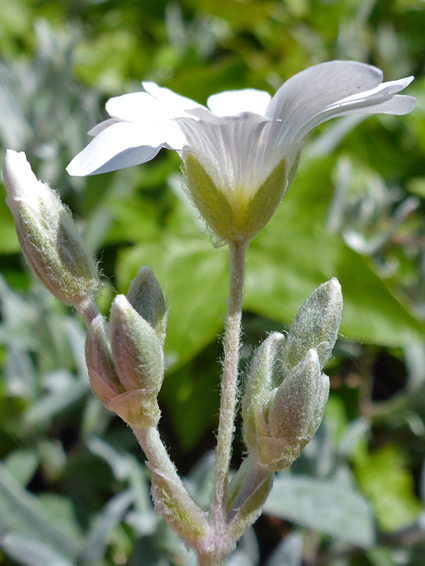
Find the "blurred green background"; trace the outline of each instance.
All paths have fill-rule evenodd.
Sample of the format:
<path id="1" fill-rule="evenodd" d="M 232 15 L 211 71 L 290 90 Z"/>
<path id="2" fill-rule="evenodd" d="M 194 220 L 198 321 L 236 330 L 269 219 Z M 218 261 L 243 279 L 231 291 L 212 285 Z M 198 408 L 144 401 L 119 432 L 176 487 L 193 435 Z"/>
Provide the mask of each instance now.
<path id="1" fill-rule="evenodd" d="M 234 566 L 393 566 L 425 564 L 425 223 L 425 3 L 421 0 L 186 0 L 178 3 L 159 0 L 7 0 L 2 3 L 0 23 L 0 159 L 6 148 L 25 151 L 37 175 L 57 189 L 73 212 L 88 245 L 99 261 L 105 285 L 99 300 L 106 313 L 115 292 L 126 292 L 140 265 L 151 265 L 165 291 L 170 309 L 166 351 L 168 370 L 160 397 L 163 414 L 159 427 L 173 458 L 199 500 L 207 502 L 219 403 L 220 340 L 226 308 L 227 249 L 214 249 L 182 190 L 179 157 L 164 151 L 152 162 L 137 168 L 85 179 L 67 177 L 64 166 L 88 143 L 86 132 L 105 116 L 102 105 L 111 96 L 139 90 L 141 80 L 153 80 L 204 104 L 208 95 L 222 90 L 252 87 L 274 92 L 287 78 L 313 64 L 334 59 L 352 59 L 377 65 L 389 81 L 413 74 L 417 77 L 407 93 L 418 97 L 417 110 L 405 117 L 342 118 L 321 126 L 307 140 L 296 180 L 270 224 L 251 244 L 247 259 L 242 370 L 246 370 L 252 351 L 269 331 L 288 328 L 299 306 L 317 285 L 335 275 L 341 281 L 345 302 L 341 336 L 328 369 L 332 388 L 325 419 L 315 438 L 287 473 L 279 474 L 263 516 L 241 542 L 228 564 Z M 130 431 L 90 394 L 84 364 L 84 328 L 79 318 L 52 298 L 29 273 L 20 252 L 3 190 L 0 202 L 0 461 L 0 564 L 37 566 L 194 565 L 194 558 L 153 512 L 149 496 L 148 472 Z M 233 464 L 238 467 L 243 449 L 239 425 Z"/>

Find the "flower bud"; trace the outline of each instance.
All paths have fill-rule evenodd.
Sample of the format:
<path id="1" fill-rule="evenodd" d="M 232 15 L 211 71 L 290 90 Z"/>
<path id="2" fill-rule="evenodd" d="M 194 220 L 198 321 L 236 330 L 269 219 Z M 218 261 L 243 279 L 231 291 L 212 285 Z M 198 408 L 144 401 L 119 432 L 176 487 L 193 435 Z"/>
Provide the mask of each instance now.
<path id="1" fill-rule="evenodd" d="M 338 334 L 342 313 L 343 301 L 340 284 L 335 277 L 316 288 L 301 307 L 287 337 L 286 345 L 283 354 L 283 371 L 288 372 L 302 360 L 311 348 L 316 349 L 319 359 L 322 370 L 331 355 Z"/>
<path id="2" fill-rule="evenodd" d="M 110 321 L 111 347 L 116 370 L 121 383 L 127 393 L 111 402 L 109 408 L 119 413 L 133 404 L 132 415 L 139 404 L 146 424 L 156 425 L 159 418 L 159 410 L 156 399 L 162 384 L 164 371 L 163 354 L 161 345 L 155 331 L 151 326 L 131 305 L 124 295 L 117 295 L 112 306 Z"/>
<path id="3" fill-rule="evenodd" d="M 78 307 L 91 299 L 99 285 L 97 270 L 92 258 L 88 253 L 69 211 L 63 204 L 56 192 L 45 184 L 37 180 L 23 152 L 19 153 L 7 149 L 3 172 L 7 195 L 7 203 L 14 217 L 18 238 L 28 264 L 51 293 L 64 303 Z"/>
<path id="4" fill-rule="evenodd" d="M 259 462 L 270 471 L 277 471 L 285 468 L 296 459 L 315 433 L 322 419 L 328 396 L 329 388 L 329 378 L 321 372 L 320 364 L 317 352 L 313 349 L 307 353 L 305 358 L 295 367 L 274 392 L 268 411 L 269 436 L 257 440 Z"/>
<path id="5" fill-rule="evenodd" d="M 127 295 L 128 300 L 133 307 L 152 327 L 156 332 L 161 344 L 164 343 L 167 319 L 167 313 L 165 299 L 158 281 L 152 271 L 149 267 L 144 266 L 140 268 L 137 276 L 132 283 Z"/>
<path id="6" fill-rule="evenodd" d="M 97 398 L 107 407 L 112 399 L 125 391 L 119 380 L 115 370 L 109 339 L 107 323 L 102 315 L 98 315 L 92 321 L 88 329 L 85 348 L 86 363 L 88 370 L 90 382 L 93 391 Z"/>
<path id="7" fill-rule="evenodd" d="M 309 442 L 319 426 L 322 419 L 329 392 L 329 378 L 321 372 L 331 353 L 337 337 L 342 310 L 342 297 L 340 285 L 335 278 L 318 287 L 302 306 L 286 339 L 279 333 L 272 333 L 254 354 L 242 404 L 244 433 L 250 456 L 258 465 L 271 472 L 283 469 L 299 456 L 305 445 Z"/>
<path id="8" fill-rule="evenodd" d="M 290 164 L 288 169 L 287 159 L 283 158 L 275 167 L 261 186 L 249 191 L 242 187 L 219 187 L 211 176 L 206 170 L 202 162 L 191 152 L 187 151 L 184 156 L 188 187 L 193 201 L 207 223 L 219 239 L 227 243 L 250 240 L 267 224 L 274 213 L 288 187 L 288 178 L 294 168 Z"/>
<path id="9" fill-rule="evenodd" d="M 279 366 L 281 362 L 281 353 L 284 347 L 285 341 L 285 337 L 280 333 L 276 332 L 269 335 L 255 352 L 251 363 L 249 379 L 247 380 L 246 387 L 242 403 L 242 408 L 245 439 L 250 449 L 256 450 L 257 441 L 258 435 L 262 436 L 267 434 L 268 428 L 265 418 L 263 408 L 267 406 L 271 398 L 272 391 L 279 386 L 281 379 L 279 371 Z"/>

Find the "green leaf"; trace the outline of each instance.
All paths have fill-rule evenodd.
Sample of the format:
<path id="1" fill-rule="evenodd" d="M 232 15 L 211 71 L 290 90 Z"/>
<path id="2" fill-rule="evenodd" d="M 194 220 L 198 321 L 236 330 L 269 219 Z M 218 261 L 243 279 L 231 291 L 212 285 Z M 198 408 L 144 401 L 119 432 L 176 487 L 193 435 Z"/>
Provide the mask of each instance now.
<path id="1" fill-rule="evenodd" d="M 14 451 L 8 456 L 4 462 L 5 467 L 10 475 L 20 486 L 26 486 L 33 476 L 39 464 L 40 458 L 36 450 L 31 448 L 29 449 L 22 449 Z"/>
<path id="2" fill-rule="evenodd" d="M 133 501 L 133 494 L 128 490 L 120 493 L 110 500 L 103 510 L 98 514 L 94 523 L 88 535 L 85 546 L 82 553 L 81 566 L 97 566 L 103 563 L 103 559 L 107 548 L 108 538 L 112 529 L 118 525 L 130 505 Z"/>
<path id="3" fill-rule="evenodd" d="M 213 340 L 222 327 L 226 309 L 227 265 L 227 254 L 225 249 L 213 249 L 206 235 L 195 237 L 180 238 L 172 234 L 166 234 L 158 243 L 137 247 L 122 254 L 118 271 L 119 275 L 120 288 L 124 290 L 143 264 L 151 267 L 165 294 L 169 308 L 169 314 L 165 347 L 166 361 L 169 366 L 180 366 Z"/>
<path id="4" fill-rule="evenodd" d="M 334 161 L 328 159 L 315 162 L 309 160 L 300 172 L 293 186 L 268 226 L 252 243 L 248 251 L 245 308 L 282 323 L 289 324 L 295 315 L 298 307 L 319 284 L 333 277 L 337 277 L 342 287 L 344 299 L 344 308 L 340 333 L 350 339 L 370 343 L 391 346 L 401 346 L 423 340 L 425 336 L 425 328 L 409 311 L 388 282 L 378 276 L 370 259 L 363 257 L 346 246 L 341 237 L 326 232 L 325 225 L 331 191 L 329 176 Z"/>
<path id="5" fill-rule="evenodd" d="M 12 534 L 8 534 L 0 540 L 0 546 L 6 553 L 10 557 L 23 566 L 72 566 L 73 562 L 69 560 L 66 556 L 61 555 L 51 548 L 44 541 L 28 539 L 22 535 Z"/>
<path id="6" fill-rule="evenodd" d="M 417 519 L 421 506 L 414 492 L 414 478 L 406 467 L 405 458 L 401 449 L 395 445 L 390 445 L 368 454 L 365 449 L 360 449 L 355 457 L 355 468 L 356 476 L 363 492 L 369 497 L 375 510 L 378 521 L 383 530 L 392 531 L 406 527 Z"/>
<path id="7" fill-rule="evenodd" d="M 177 370 L 171 375 L 166 375 L 160 394 L 160 403 L 165 402 L 173 418 L 174 429 L 179 438 L 183 450 L 192 450 L 203 436 L 216 422 L 217 408 L 219 404 L 219 381 L 220 367 L 216 361 L 220 354 L 216 348 L 208 348 L 197 357 L 192 364 L 187 364 Z"/>
<path id="8" fill-rule="evenodd" d="M 73 540 L 60 530 L 60 525 L 51 523 L 48 515 L 41 504 L 36 498 L 16 484 L 4 467 L 0 464 L 0 532 L 7 534 L 19 535 L 35 541 L 41 540 L 48 548 L 70 559 L 75 559 L 79 552 L 78 542 Z"/>
<path id="9" fill-rule="evenodd" d="M 363 548 L 367 548 L 373 545 L 375 537 L 373 514 L 369 505 L 364 497 L 348 485 L 329 480 L 318 480 L 305 476 L 295 476 L 284 474 L 276 477 L 270 496 L 264 507 L 265 512 L 352 544 Z"/>

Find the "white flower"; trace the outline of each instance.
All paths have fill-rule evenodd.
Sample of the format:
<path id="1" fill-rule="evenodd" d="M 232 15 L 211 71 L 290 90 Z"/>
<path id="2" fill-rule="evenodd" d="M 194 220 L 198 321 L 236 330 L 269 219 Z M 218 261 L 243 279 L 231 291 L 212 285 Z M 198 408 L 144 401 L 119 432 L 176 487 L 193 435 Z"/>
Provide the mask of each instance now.
<path id="1" fill-rule="evenodd" d="M 383 72 L 375 67 L 356 62 L 334 61 L 314 66 L 296 75 L 283 84 L 272 98 L 267 92 L 250 89 L 223 92 L 209 97 L 206 107 L 150 82 L 143 82 L 144 92 L 133 93 L 110 99 L 105 106 L 110 118 L 89 132 L 96 137 L 67 167 L 68 174 L 81 176 L 107 172 L 143 163 L 152 159 L 163 147 L 180 153 L 188 171 L 188 183 L 194 202 L 218 236 L 226 241 L 234 239 L 250 239 L 269 219 L 290 183 L 295 169 L 301 141 L 316 126 L 334 117 L 351 114 L 406 114 L 414 108 L 415 98 L 396 94 L 409 85 L 413 77 L 382 83 Z M 220 205 L 229 208 L 222 219 L 209 217 L 211 210 Z M 237 224 L 230 231 L 224 228 L 224 223 Z M 246 226 L 253 221 L 253 215 L 258 217 L 254 227 Z M 201 182 L 209 187 L 194 187 Z M 264 187 L 262 197 L 259 190 Z"/>

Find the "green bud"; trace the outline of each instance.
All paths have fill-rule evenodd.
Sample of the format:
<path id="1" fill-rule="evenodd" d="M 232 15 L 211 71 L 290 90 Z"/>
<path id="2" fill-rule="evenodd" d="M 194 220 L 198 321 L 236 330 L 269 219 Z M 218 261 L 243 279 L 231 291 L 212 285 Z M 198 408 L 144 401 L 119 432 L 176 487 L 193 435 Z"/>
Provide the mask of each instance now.
<path id="1" fill-rule="evenodd" d="M 285 468 L 296 459 L 315 433 L 322 419 L 328 396 L 329 388 L 329 378 L 321 372 L 319 359 L 316 351 L 312 349 L 307 354 L 303 360 L 296 366 L 273 393 L 268 413 L 269 436 L 257 439 L 258 461 L 270 471 L 277 471 Z"/>
<path id="2" fill-rule="evenodd" d="M 300 362 L 311 348 L 316 349 L 322 370 L 331 355 L 338 334 L 342 313 L 343 302 L 340 284 L 335 277 L 316 288 L 301 307 L 287 337 L 286 345 L 283 354 L 283 373 L 285 374 Z"/>
<path id="3" fill-rule="evenodd" d="M 88 328 L 85 349 L 86 362 L 92 389 L 97 398 L 107 407 L 112 399 L 125 391 L 118 378 L 115 369 L 110 346 L 107 323 L 102 315 L 98 315 L 93 320 Z"/>
<path id="4" fill-rule="evenodd" d="M 278 388 L 274 389 L 270 396 L 268 404 L 262 406 L 258 406 L 257 410 L 262 412 L 264 425 L 262 429 L 258 428 L 255 442 L 248 443 L 250 456 L 257 465 L 269 472 L 282 470 L 291 464 L 300 454 L 302 450 L 314 435 L 321 422 L 328 397 L 329 387 L 329 378 L 321 372 L 319 359 L 315 350 L 310 350 L 305 357 L 289 374 Z"/>
<path id="5" fill-rule="evenodd" d="M 149 267 L 144 266 L 140 268 L 137 276 L 132 283 L 127 295 L 128 300 L 135 310 L 154 328 L 161 343 L 164 343 L 167 319 L 167 313 L 165 299 L 158 281 Z"/>
<path id="6" fill-rule="evenodd" d="M 17 235 L 27 262 L 49 291 L 64 303 L 78 307 L 89 301 L 95 293 L 99 285 L 98 273 L 92 257 L 88 253 L 70 213 L 61 201 L 57 193 L 45 184 L 37 180 L 23 152 L 19 153 L 7 149 L 3 172 L 5 184 L 8 196 L 6 201 L 14 217 Z"/>
<path id="7" fill-rule="evenodd" d="M 264 408 L 268 407 L 269 402 L 271 398 L 272 391 L 279 386 L 281 379 L 279 369 L 281 362 L 281 353 L 284 347 L 285 341 L 285 337 L 281 334 L 276 332 L 269 335 L 267 338 L 255 352 L 251 362 L 250 370 L 242 402 L 242 407 L 244 431 L 245 439 L 250 450 L 256 450 L 258 436 L 266 435 L 268 430 Z"/>
<path id="8" fill-rule="evenodd" d="M 218 187 L 203 165 L 189 150 L 184 156 L 188 186 L 193 201 L 209 226 L 219 239 L 227 243 L 250 240 L 267 224 L 274 213 L 288 187 L 288 176 L 292 173 L 293 167 L 288 171 L 287 159 L 283 158 L 276 166 L 262 185 L 255 190 L 248 191 L 242 187 Z"/>
<path id="9" fill-rule="evenodd" d="M 124 295 L 118 295 L 112 305 L 110 321 L 111 345 L 115 366 L 119 379 L 127 394 L 110 404 L 110 408 L 117 412 L 125 409 L 126 404 L 134 403 L 134 409 L 137 413 L 137 404 L 139 403 L 147 424 L 156 425 L 159 418 L 159 410 L 156 399 L 162 384 L 164 372 L 163 354 L 161 345 L 155 331 L 151 326 L 131 305 Z M 137 426 L 132 421 L 132 426 Z"/>
<path id="10" fill-rule="evenodd" d="M 302 306 L 286 339 L 281 334 L 275 333 L 270 335 L 256 352 L 253 358 L 242 404 L 244 434 L 250 456 L 258 465 L 271 472 L 283 469 L 299 456 L 305 445 L 309 442 L 319 426 L 322 419 L 329 392 L 329 378 L 321 372 L 331 353 L 336 340 L 342 313 L 342 297 L 340 285 L 335 278 L 318 287 Z"/>

